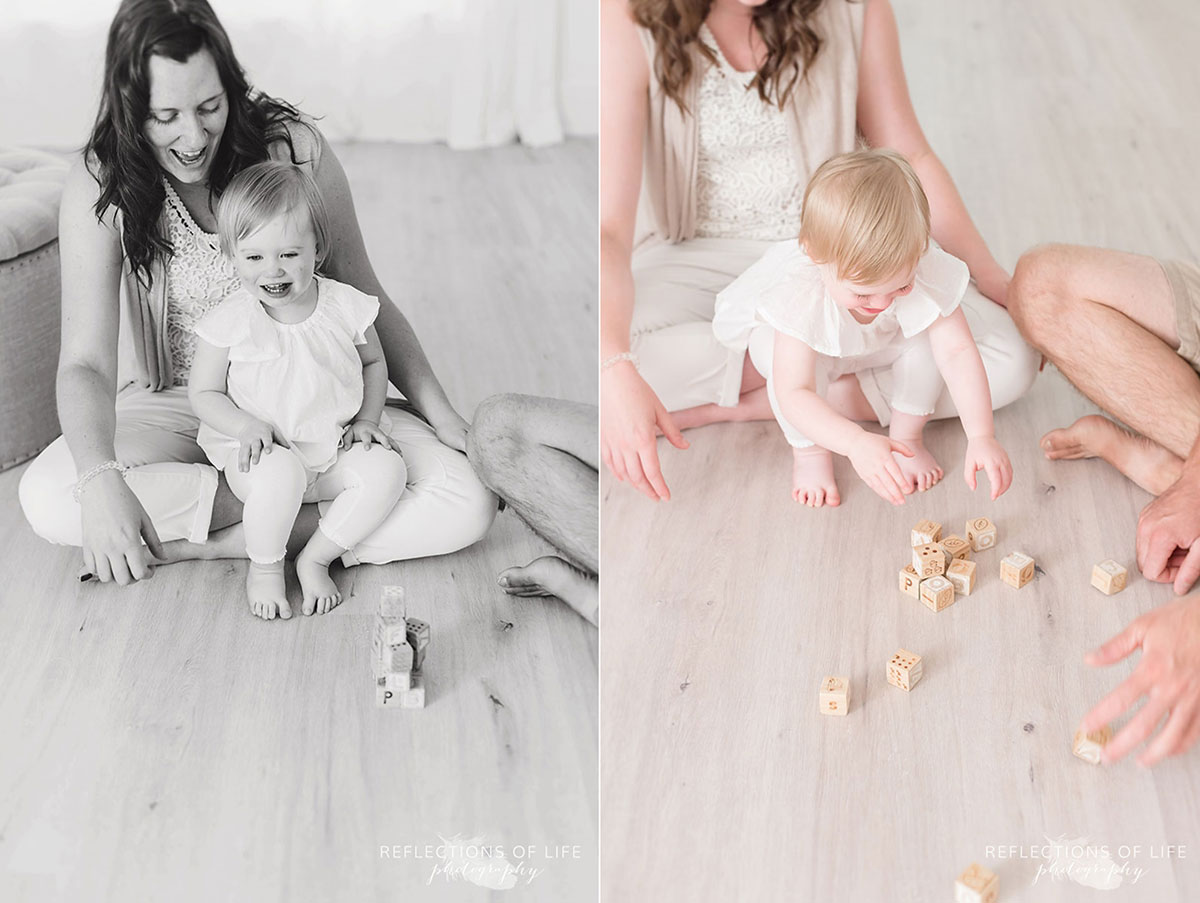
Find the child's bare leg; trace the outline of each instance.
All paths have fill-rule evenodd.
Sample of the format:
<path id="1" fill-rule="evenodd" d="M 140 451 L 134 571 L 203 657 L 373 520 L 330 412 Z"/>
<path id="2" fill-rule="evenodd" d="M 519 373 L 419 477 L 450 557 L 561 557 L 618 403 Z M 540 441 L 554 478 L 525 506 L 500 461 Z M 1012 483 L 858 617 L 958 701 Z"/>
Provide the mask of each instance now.
<path id="1" fill-rule="evenodd" d="M 925 446 L 923 439 L 923 429 L 930 415 L 919 416 L 893 411 L 889 434 L 890 438 L 903 443 L 915 453 L 912 458 L 893 452 L 893 455 L 906 479 L 902 487 L 906 494 L 929 489 L 942 479 L 945 473 Z"/>
<path id="2" fill-rule="evenodd" d="M 833 457 L 829 450 L 814 445 L 802 448 L 793 447 L 793 475 L 792 496 L 795 501 L 812 507 L 830 506 L 835 507 L 840 504 L 840 494 L 833 474 Z"/>
<path id="3" fill-rule="evenodd" d="M 302 612 L 306 615 L 328 613 L 342 601 L 341 594 L 329 573 L 329 568 L 333 561 L 347 551 L 340 544 L 330 539 L 318 528 L 295 560 L 296 573 L 303 592 Z M 391 453 L 384 449 L 379 449 L 385 453 Z"/>

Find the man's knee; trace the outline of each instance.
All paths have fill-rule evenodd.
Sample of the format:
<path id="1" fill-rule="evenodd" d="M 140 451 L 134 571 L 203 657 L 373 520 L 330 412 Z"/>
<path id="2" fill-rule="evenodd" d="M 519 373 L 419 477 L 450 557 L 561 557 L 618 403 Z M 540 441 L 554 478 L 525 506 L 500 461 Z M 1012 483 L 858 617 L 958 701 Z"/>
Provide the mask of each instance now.
<path id="1" fill-rule="evenodd" d="M 525 396 L 513 394 L 499 394 L 485 399 L 478 407 L 468 434 L 467 453 L 469 461 L 486 484 L 494 490 L 499 476 L 515 464 L 522 444 L 522 424 Z"/>
<path id="2" fill-rule="evenodd" d="M 1070 289 L 1070 272 L 1073 265 L 1071 245 L 1047 244 L 1028 250 L 1018 261 L 1009 290 L 1007 307 L 1022 334 L 1035 343 L 1051 329 L 1072 300 Z"/>

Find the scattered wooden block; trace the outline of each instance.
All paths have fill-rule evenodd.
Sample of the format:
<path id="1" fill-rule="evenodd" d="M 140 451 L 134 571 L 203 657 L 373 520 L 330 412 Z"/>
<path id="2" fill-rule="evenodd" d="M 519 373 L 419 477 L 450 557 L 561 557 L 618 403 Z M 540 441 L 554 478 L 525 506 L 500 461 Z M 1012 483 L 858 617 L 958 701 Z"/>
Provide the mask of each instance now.
<path id="1" fill-rule="evenodd" d="M 914 568 L 922 579 L 944 574 L 947 563 L 947 556 L 941 546 L 935 543 L 930 543 L 914 547 L 912 551 Z"/>
<path id="2" fill-rule="evenodd" d="M 402 586 L 383 586 L 379 607 L 379 614 L 386 618 L 395 618 L 404 619 L 406 615 L 406 608 L 404 590 Z"/>
<path id="3" fill-rule="evenodd" d="M 1073 742 L 1073 754 L 1078 757 L 1092 764 L 1099 764 L 1101 751 L 1111 739 L 1113 734 L 1111 725 L 1106 725 L 1099 730 L 1086 735 L 1082 730 L 1076 732 Z"/>
<path id="4" fill-rule="evenodd" d="M 1001 560 L 1001 581 L 1015 588 L 1020 588 L 1033 580 L 1035 564 L 1034 559 L 1020 552 L 1013 552 Z"/>
<path id="5" fill-rule="evenodd" d="M 920 599 L 920 591 L 919 589 L 920 579 L 919 575 L 913 566 L 909 564 L 899 571 L 899 587 L 901 592 L 914 598 Z"/>
<path id="6" fill-rule="evenodd" d="M 887 668 L 887 677 L 890 684 L 906 691 L 910 691 L 919 681 L 923 672 L 921 656 L 901 648 L 889 661 Z"/>
<path id="7" fill-rule="evenodd" d="M 950 554 L 952 559 L 970 560 L 970 556 L 971 548 L 970 543 L 958 536 L 951 536 L 941 541 L 943 548 Z"/>
<path id="8" fill-rule="evenodd" d="M 1123 590 L 1127 584 L 1127 569 L 1113 560 L 1109 559 L 1094 566 L 1090 584 L 1108 595 L 1114 594 Z"/>
<path id="9" fill-rule="evenodd" d="M 848 678 L 836 676 L 828 676 L 822 681 L 819 693 L 819 706 L 822 714 L 840 716 L 846 715 L 848 711 L 849 689 Z"/>
<path id="10" fill-rule="evenodd" d="M 981 551 L 995 547 L 997 540 L 997 528 L 987 517 L 979 517 L 966 522 L 966 538 L 974 551 Z"/>
<path id="11" fill-rule="evenodd" d="M 940 540 L 942 531 L 942 525 L 938 523 L 928 520 L 921 520 L 912 528 L 911 535 L 911 546 L 915 547 L 921 545 L 935 543 Z"/>
<path id="12" fill-rule="evenodd" d="M 955 559 L 951 564 L 946 573 L 945 577 L 953 586 L 955 592 L 962 595 L 970 595 L 975 586 L 977 563 L 970 560 Z"/>
<path id="13" fill-rule="evenodd" d="M 920 601 L 933 611 L 938 612 L 952 605 L 955 600 L 955 594 L 954 585 L 944 576 L 938 575 L 920 582 Z"/>
<path id="14" fill-rule="evenodd" d="M 998 876 L 989 870 L 973 862 L 959 877 L 955 883 L 955 903 L 996 903 L 998 896 Z"/>

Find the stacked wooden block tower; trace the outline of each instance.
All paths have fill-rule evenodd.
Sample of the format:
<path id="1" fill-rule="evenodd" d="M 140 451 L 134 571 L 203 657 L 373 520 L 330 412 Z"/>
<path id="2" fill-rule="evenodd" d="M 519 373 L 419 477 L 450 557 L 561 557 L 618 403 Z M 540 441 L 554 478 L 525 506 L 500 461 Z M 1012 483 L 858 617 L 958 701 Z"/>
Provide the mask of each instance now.
<path id="1" fill-rule="evenodd" d="M 425 704 L 425 686 L 422 670 L 430 636 L 430 625 L 418 619 L 407 617 L 403 587 L 398 586 L 384 586 L 373 631 L 372 648 L 373 673 L 376 680 L 376 702 L 379 707 L 406 708 L 423 708 Z"/>

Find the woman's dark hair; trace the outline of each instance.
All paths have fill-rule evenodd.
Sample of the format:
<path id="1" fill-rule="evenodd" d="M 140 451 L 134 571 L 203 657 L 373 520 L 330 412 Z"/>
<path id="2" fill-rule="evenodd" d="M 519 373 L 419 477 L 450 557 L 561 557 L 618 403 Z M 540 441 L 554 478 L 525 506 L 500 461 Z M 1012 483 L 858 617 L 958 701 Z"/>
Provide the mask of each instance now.
<path id="1" fill-rule="evenodd" d="M 218 198 L 233 176 L 249 165 L 268 159 L 268 147 L 275 140 L 286 140 L 293 162 L 297 162 L 286 124 L 300 120 L 300 114 L 292 105 L 252 89 L 234 54 L 227 34 L 206 0 L 123 0 L 110 27 L 106 49 L 103 93 L 91 136 L 84 150 L 88 168 L 101 187 L 94 209 L 98 219 L 112 206 L 121 212 L 124 253 L 133 271 L 146 286 L 150 281 L 150 266 L 156 258 L 166 259 L 173 251 L 169 240 L 159 232 L 159 218 L 165 198 L 162 171 L 143 129 L 149 116 L 149 58 L 156 55 L 182 63 L 203 48 L 210 51 L 226 95 L 228 118 L 209 173 L 210 197 Z"/>

